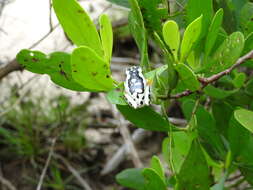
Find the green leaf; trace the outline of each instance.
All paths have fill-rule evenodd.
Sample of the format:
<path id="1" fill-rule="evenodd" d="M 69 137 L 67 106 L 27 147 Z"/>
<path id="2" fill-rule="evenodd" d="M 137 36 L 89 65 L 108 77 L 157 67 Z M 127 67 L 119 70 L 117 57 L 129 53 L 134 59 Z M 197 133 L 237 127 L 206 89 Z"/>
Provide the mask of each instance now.
<path id="1" fill-rule="evenodd" d="M 167 137 L 163 139 L 162 146 L 162 150 L 163 158 L 168 165 L 170 165 L 169 159 L 170 160 L 169 154 L 170 150 L 169 151 L 170 141 L 169 137 Z"/>
<path id="2" fill-rule="evenodd" d="M 178 52 L 180 41 L 180 34 L 178 26 L 176 22 L 171 20 L 165 23 L 163 27 L 163 36 L 164 40 L 168 46 L 169 46 L 171 51 L 173 54 L 175 60 L 177 61 L 178 59 Z"/>
<path id="3" fill-rule="evenodd" d="M 105 14 L 101 15 L 99 20 L 100 24 L 100 32 L 101 42 L 103 47 L 104 53 L 104 57 L 106 61 L 110 64 L 112 54 L 113 40 L 113 35 L 112 26 L 110 20 L 107 15 L 103 15 Z"/>
<path id="4" fill-rule="evenodd" d="M 164 182 L 165 184 L 165 175 L 164 170 L 159 158 L 157 156 L 153 156 L 151 160 L 151 169 L 152 167 Z"/>
<path id="5" fill-rule="evenodd" d="M 213 14 L 213 0 L 204 0 L 206 1 L 200 0 L 189 0 L 187 3 L 186 10 L 186 14 L 187 24 L 191 23 L 193 21 L 198 17 L 202 15 L 203 15 L 202 24 L 202 32 L 199 36 L 203 37 L 205 36 L 212 18 Z"/>
<path id="6" fill-rule="evenodd" d="M 249 2 L 245 3 L 240 12 L 239 21 L 239 26 L 241 30 L 242 30 L 245 35 L 246 35 L 250 34 L 253 30 L 253 21 L 252 23 L 253 15 L 253 4 L 252 2 Z"/>
<path id="7" fill-rule="evenodd" d="M 162 20 L 168 17 L 168 8 L 167 1 L 163 0 L 151 0 L 153 1 L 147 0 L 138 0 L 139 5 L 143 16 L 143 20 L 145 21 L 145 26 L 150 33 L 158 32 L 159 36 L 163 35 L 162 34 Z"/>
<path id="8" fill-rule="evenodd" d="M 177 71 L 182 82 L 186 87 L 187 88 L 193 91 L 199 90 L 201 86 L 200 82 L 198 81 L 197 77 L 190 68 L 186 65 L 182 63 L 180 63 L 176 65 L 175 68 Z"/>
<path id="9" fill-rule="evenodd" d="M 170 153 L 172 158 L 172 162 L 175 169 L 176 174 L 178 174 L 183 163 L 190 149 L 193 138 L 189 136 L 189 135 L 184 132 L 173 132 L 172 136 L 173 139 L 172 150 L 170 150 Z"/>
<path id="10" fill-rule="evenodd" d="M 109 91 L 114 88 L 112 77 L 111 79 L 111 74 L 110 69 L 107 62 L 105 62 L 102 58 L 98 56 L 95 51 L 85 46 L 81 46 L 81 47 L 74 49 L 73 54 L 72 52 L 71 59 L 72 75 L 75 81 L 77 82 L 86 88 L 91 89 L 95 91 Z"/>
<path id="11" fill-rule="evenodd" d="M 188 57 L 194 45 L 197 41 L 198 40 L 201 33 L 202 21 L 202 15 L 196 19 L 191 23 L 187 26 L 186 30 L 185 30 L 181 45 L 181 54 L 180 61 L 183 62 L 184 62 L 187 57 Z"/>
<path id="12" fill-rule="evenodd" d="M 239 58 L 244 47 L 244 37 L 242 33 L 238 32 L 234 32 L 227 38 L 217 50 L 214 54 L 213 59 L 208 65 L 207 63 L 207 70 L 211 72 L 212 73 L 217 73 L 226 69 L 233 65 L 237 60 Z"/>
<path id="13" fill-rule="evenodd" d="M 131 169 L 127 169 L 123 171 L 116 175 L 116 179 L 118 183 L 125 187 L 132 188 L 136 190 L 145 190 L 145 179 L 142 174 L 142 169 L 132 168 Z"/>
<path id="14" fill-rule="evenodd" d="M 41 74 L 48 74 L 53 82 L 56 84 L 68 89 L 78 91 L 86 91 L 90 90 L 83 87 L 79 84 L 74 81 L 72 77 L 71 70 L 70 59 L 70 55 L 66 53 L 60 52 L 55 52 L 51 54 L 48 55 L 48 56 L 41 52 L 24 49 L 19 52 L 16 57 L 19 64 L 21 64 L 25 69 L 34 73 Z"/>
<path id="15" fill-rule="evenodd" d="M 253 79 L 252 79 L 248 81 L 245 88 L 245 91 L 248 95 L 253 96 Z"/>
<path id="16" fill-rule="evenodd" d="M 225 150 L 225 148 L 221 137 L 219 132 L 216 127 L 215 122 L 211 114 L 207 111 L 205 109 L 203 106 L 199 105 L 195 113 L 196 115 L 197 121 L 197 125 L 198 123 L 197 129 L 201 143 L 212 158 L 222 158 L 226 155 Z M 188 120 L 191 118 L 192 111 L 195 105 L 195 102 L 191 100 L 185 100 L 187 101 L 183 102 L 183 106 L 182 106 L 184 114 Z"/>
<path id="17" fill-rule="evenodd" d="M 146 180 L 146 186 L 145 186 L 147 190 L 167 190 L 166 184 L 164 182 L 161 178 L 156 172 L 154 169 L 150 168 L 146 168 L 144 169 L 143 169 L 142 173 L 144 177 Z"/>
<path id="18" fill-rule="evenodd" d="M 168 132 L 170 128 L 170 125 L 168 121 L 159 114 L 156 112 L 151 108 L 146 106 L 146 107 L 135 109 L 129 106 L 117 105 L 118 110 L 121 112 L 124 117 L 138 127 L 141 128 L 154 131 L 161 131 Z"/>
<path id="19" fill-rule="evenodd" d="M 147 41 L 146 30 L 144 24 L 143 19 L 138 2 L 137 0 L 130 0 L 131 11 L 129 14 L 129 27 L 132 34 L 135 40 L 141 54 L 141 65 L 144 71 L 144 73 L 150 70 L 149 65 L 147 47 Z"/>
<path id="20" fill-rule="evenodd" d="M 226 102 L 222 100 L 221 101 L 217 101 L 213 102 L 212 107 L 212 115 L 214 116 L 216 123 L 217 128 L 221 134 L 223 134 L 224 137 L 227 137 L 227 131 L 229 126 L 229 122 L 231 117 L 233 114 L 233 107 Z"/>
<path id="21" fill-rule="evenodd" d="M 106 0 L 112 3 L 123 7 L 130 8 L 129 1 L 127 0 Z"/>
<path id="22" fill-rule="evenodd" d="M 75 44 L 78 46 L 86 46 L 94 50 L 99 56 L 103 56 L 103 52 L 99 36 L 94 23 L 93 23 L 88 15 L 76 0 L 53 0 L 53 7 L 57 17 L 67 35 L 73 42 Z"/>
<path id="23" fill-rule="evenodd" d="M 216 40 L 222 23 L 223 17 L 223 9 L 219 9 L 216 13 L 209 28 L 209 30 L 206 38 L 205 49 L 205 56 L 208 56 L 210 53 L 214 45 Z"/>
<path id="24" fill-rule="evenodd" d="M 236 110 L 234 113 L 234 115 L 236 119 L 240 124 L 253 133 L 253 112 L 245 109 L 238 109 L 240 110 Z"/>
<path id="25" fill-rule="evenodd" d="M 193 140 L 190 150 L 180 170 L 178 177 L 178 181 L 177 185 L 175 189 L 178 190 L 186 190 L 184 189 L 191 190 L 209 190 L 209 188 L 211 183 L 210 176 L 210 172 L 204 155 L 201 149 L 201 147 L 197 140 Z"/>
<path id="26" fill-rule="evenodd" d="M 117 89 L 112 89 L 114 90 L 109 91 L 106 96 L 106 97 L 110 103 L 114 104 L 123 105 L 127 105 L 127 104 L 124 98 L 124 93 L 121 91 L 117 91 Z"/>
<path id="27" fill-rule="evenodd" d="M 253 162 L 252 158 L 253 152 L 253 137 L 251 132 L 244 127 L 233 117 L 232 117 L 230 121 L 230 124 L 228 132 L 229 136 L 228 135 L 229 146 L 230 148 L 232 153 L 233 163 L 237 163 L 236 164 L 237 167 L 238 165 L 241 172 L 245 177 L 248 182 L 253 185 Z"/>
<path id="28" fill-rule="evenodd" d="M 209 96 L 217 99 L 223 99 L 229 96 L 230 96 L 236 92 L 237 92 L 237 89 L 233 90 L 225 90 L 218 88 L 217 88 L 212 85 L 209 85 L 204 88 L 204 92 Z"/>
<path id="29" fill-rule="evenodd" d="M 233 80 L 233 85 L 237 88 L 241 88 L 244 84 L 245 80 L 246 82 L 246 76 L 247 78 L 246 74 L 241 72 L 241 73 L 236 74 L 235 78 Z"/>

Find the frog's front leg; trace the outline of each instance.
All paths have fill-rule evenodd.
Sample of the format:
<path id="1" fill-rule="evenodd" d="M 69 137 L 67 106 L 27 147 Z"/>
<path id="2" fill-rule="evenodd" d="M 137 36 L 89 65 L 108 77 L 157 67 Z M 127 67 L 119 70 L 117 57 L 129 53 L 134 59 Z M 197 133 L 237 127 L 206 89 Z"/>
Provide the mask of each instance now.
<path id="1" fill-rule="evenodd" d="M 135 109 L 139 107 L 138 104 L 134 98 L 127 93 L 124 94 L 124 95 L 129 105 L 133 107 Z"/>

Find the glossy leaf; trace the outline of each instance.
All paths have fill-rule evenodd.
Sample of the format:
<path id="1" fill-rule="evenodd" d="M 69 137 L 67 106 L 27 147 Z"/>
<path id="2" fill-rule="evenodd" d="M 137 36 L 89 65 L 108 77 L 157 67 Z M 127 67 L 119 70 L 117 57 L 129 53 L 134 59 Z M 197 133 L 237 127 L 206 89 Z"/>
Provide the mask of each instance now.
<path id="1" fill-rule="evenodd" d="M 86 88 L 91 89 L 94 91 L 108 91 L 112 90 L 114 86 L 113 83 L 113 79 L 112 81 L 110 69 L 108 65 L 102 58 L 97 55 L 95 51 L 85 46 L 80 46 L 82 47 L 77 48 L 72 52 L 71 59 L 72 75 L 75 81 L 77 82 Z"/>
<path id="2" fill-rule="evenodd" d="M 216 40 L 222 23 L 223 17 L 223 9 L 219 9 L 216 13 L 209 28 L 209 29 L 206 39 L 205 48 L 205 52 L 206 56 L 209 55 L 214 45 Z"/>
<path id="3" fill-rule="evenodd" d="M 187 26 L 186 30 L 185 30 L 181 45 L 181 54 L 180 61 L 183 62 L 184 62 L 187 57 L 189 56 L 190 52 L 195 44 L 199 38 L 201 32 L 202 24 L 202 16 L 200 16 Z"/>
<path id="4" fill-rule="evenodd" d="M 201 149 L 200 144 L 196 141 L 198 140 L 194 140 L 192 143 L 190 150 L 180 170 L 178 177 L 178 181 L 177 185 L 175 189 L 178 190 L 186 190 L 184 189 L 191 190 L 209 190 L 210 185 L 211 183 L 210 176 L 210 172 L 204 155 Z"/>
<path id="5" fill-rule="evenodd" d="M 197 77 L 193 72 L 187 65 L 180 63 L 176 65 L 175 68 L 177 71 L 182 82 L 185 86 L 187 88 L 193 91 L 199 90 L 201 86 L 200 82 L 198 81 Z"/>
<path id="6" fill-rule="evenodd" d="M 143 169 L 142 173 L 144 177 L 146 180 L 146 186 L 145 186 L 147 190 L 167 190 L 166 184 L 164 182 L 154 169 L 150 168 L 146 168 L 144 169 Z"/>
<path id="7" fill-rule="evenodd" d="M 55 13 L 64 30 L 67 34 L 70 39 L 78 46 L 85 46 L 89 47 L 95 51 L 99 56 L 103 56 L 103 52 L 99 36 L 94 23 L 93 23 L 88 15 L 76 0 L 53 0 L 52 2 Z"/>
<path id="8" fill-rule="evenodd" d="M 124 117 L 138 127 L 141 128 L 154 131 L 165 131 L 165 132 L 169 131 L 170 127 L 170 125 L 166 120 L 166 119 L 156 112 L 151 108 L 146 106 L 146 107 L 135 109 L 129 106 L 117 105 L 118 110 L 121 112 Z"/>
<path id="9" fill-rule="evenodd" d="M 132 188 L 136 190 L 146 190 L 145 187 L 145 179 L 142 174 L 142 169 L 132 168 L 130 169 L 128 169 L 124 170 L 118 174 L 117 174 L 116 178 L 117 182 L 123 186 L 130 188 Z"/>
<path id="10" fill-rule="evenodd" d="M 20 51 L 17 55 L 17 59 L 18 63 L 22 65 L 25 69 L 34 73 L 43 74 L 48 74 L 53 82 L 56 84 L 68 89 L 78 91 L 87 91 L 90 90 L 83 87 L 79 84 L 73 80 L 71 72 L 70 57 L 70 55 L 66 53 L 60 52 L 55 52 L 51 54 L 48 55 L 48 56 L 41 52 L 24 49 Z"/>
<path id="11" fill-rule="evenodd" d="M 101 15 L 99 19 L 100 25 L 100 32 L 101 42 L 103 47 L 104 53 L 104 57 L 106 61 L 110 65 L 111 58 L 112 54 L 113 40 L 113 35 L 112 26 L 109 17 L 107 15 L 103 14 L 104 15 Z"/>
<path id="12" fill-rule="evenodd" d="M 153 156 L 151 160 L 151 169 L 152 167 L 164 182 L 165 184 L 165 175 L 163 167 L 160 160 L 157 156 Z"/>
<path id="13" fill-rule="evenodd" d="M 178 26 L 176 22 L 171 20 L 165 23 L 163 27 L 163 36 L 164 40 L 168 46 L 169 46 L 171 51 L 173 55 L 175 60 L 177 61 L 178 59 L 178 52 L 180 41 L 180 34 Z"/>
<path id="14" fill-rule="evenodd" d="M 214 54 L 214 60 L 210 62 L 208 69 L 208 71 L 212 72 L 213 73 L 217 73 L 228 68 L 235 63 L 240 56 L 242 51 L 244 47 L 244 37 L 242 33 L 238 32 L 234 32 L 227 38 Z"/>
<path id="15" fill-rule="evenodd" d="M 148 71 L 149 71 L 149 64 L 147 48 L 147 41 L 146 30 L 144 25 L 143 18 L 139 5 L 137 0 L 130 0 L 131 11 L 129 14 L 129 19 L 128 17 L 129 23 L 129 27 L 132 34 L 135 40 L 140 52 L 141 56 L 141 65 L 144 71 L 144 73 Z"/>
<path id="16" fill-rule="evenodd" d="M 253 133 L 253 112 L 249 110 L 243 109 L 238 109 L 240 110 L 236 110 L 234 113 L 234 115 L 238 122 L 247 129 Z"/>

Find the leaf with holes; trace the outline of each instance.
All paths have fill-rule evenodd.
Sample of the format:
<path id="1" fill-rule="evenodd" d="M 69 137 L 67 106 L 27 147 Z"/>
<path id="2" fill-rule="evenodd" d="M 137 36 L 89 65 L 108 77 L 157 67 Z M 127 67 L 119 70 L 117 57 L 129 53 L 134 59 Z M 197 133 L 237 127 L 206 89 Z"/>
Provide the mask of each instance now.
<path id="1" fill-rule="evenodd" d="M 103 56 L 103 52 L 99 36 L 94 23 L 93 23 L 88 15 L 76 0 L 53 0 L 52 2 L 55 13 L 64 30 L 67 34 L 70 39 L 78 46 L 87 46 L 94 50 L 99 56 Z"/>
<path id="2" fill-rule="evenodd" d="M 98 55 L 95 51 L 86 46 L 82 46 L 78 48 L 77 48 L 72 52 L 71 59 L 71 66 L 73 79 L 84 87 L 90 89 L 94 91 L 109 91 L 114 88 L 113 80 L 111 77 L 111 72 L 107 62 L 106 62 L 100 57 Z"/>
<path id="3" fill-rule="evenodd" d="M 228 68 L 235 63 L 240 56 L 242 51 L 243 51 L 244 45 L 244 37 L 242 33 L 240 32 L 234 32 L 223 42 L 214 54 L 213 59 L 206 65 L 206 69 L 205 70 L 210 72 L 213 73 L 217 73 L 224 70 Z"/>
<path id="4" fill-rule="evenodd" d="M 41 52 L 24 49 L 20 51 L 17 55 L 17 60 L 25 69 L 34 73 L 41 74 L 48 74 L 51 78 L 52 81 L 58 85 L 71 90 L 80 91 L 89 91 L 73 80 L 71 72 L 70 59 L 70 55 L 66 53 L 62 52 L 55 52 L 53 53 L 48 55 L 48 56 Z"/>

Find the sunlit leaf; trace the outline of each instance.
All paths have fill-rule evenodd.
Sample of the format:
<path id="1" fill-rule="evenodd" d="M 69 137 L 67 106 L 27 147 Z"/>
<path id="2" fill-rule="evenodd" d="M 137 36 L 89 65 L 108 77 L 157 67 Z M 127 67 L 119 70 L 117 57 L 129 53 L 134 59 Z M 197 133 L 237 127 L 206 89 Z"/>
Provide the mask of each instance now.
<path id="1" fill-rule="evenodd" d="M 68 89 L 72 90 L 81 91 L 87 91 L 90 90 L 83 87 L 79 84 L 73 80 L 71 72 L 70 57 L 70 55 L 66 53 L 62 52 L 55 52 L 51 54 L 48 55 L 48 56 L 41 52 L 24 49 L 20 51 L 17 55 L 17 60 L 25 69 L 34 73 L 43 74 L 48 74 L 53 82 L 56 84 Z"/>
<path id="2" fill-rule="evenodd" d="M 62 26 L 64 30 L 67 34 L 70 39 L 78 46 L 87 46 L 94 50 L 99 56 L 103 56 L 103 52 L 99 36 L 94 23 L 93 23 L 88 15 L 76 0 L 53 0 L 53 7 L 57 17 Z"/>
<path id="3" fill-rule="evenodd" d="M 201 33 L 202 23 L 202 15 L 196 19 L 191 23 L 187 26 L 186 30 L 185 30 L 181 45 L 181 54 L 180 61 L 183 62 L 188 56 L 194 45 L 197 41 L 198 40 Z"/>
<path id="4" fill-rule="evenodd" d="M 100 32 L 101 42 L 103 47 L 104 53 L 104 57 L 105 59 L 108 63 L 109 64 L 111 60 L 112 53 L 113 41 L 113 35 L 112 26 L 110 20 L 107 15 L 101 15 L 99 20 L 100 24 Z"/>
<path id="5" fill-rule="evenodd" d="M 177 61 L 178 57 L 178 52 L 180 41 L 180 34 L 178 26 L 176 22 L 171 20 L 165 23 L 163 27 L 163 34 L 164 40 L 168 46 L 169 46 L 171 51 L 173 54 L 175 60 Z"/>
<path id="6" fill-rule="evenodd" d="M 102 58 L 97 55 L 95 51 L 86 46 L 82 46 L 73 50 L 71 57 L 71 61 L 72 75 L 74 80 L 86 88 L 91 89 L 95 91 L 110 91 L 114 87 L 112 78 L 111 77 L 111 72 L 107 62 L 105 62 Z"/>

